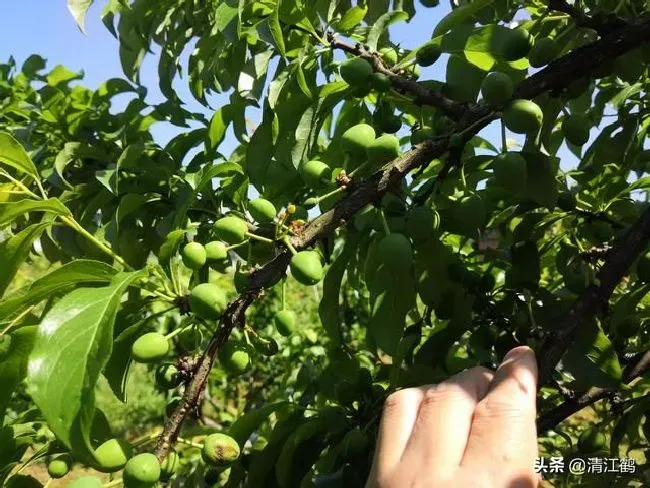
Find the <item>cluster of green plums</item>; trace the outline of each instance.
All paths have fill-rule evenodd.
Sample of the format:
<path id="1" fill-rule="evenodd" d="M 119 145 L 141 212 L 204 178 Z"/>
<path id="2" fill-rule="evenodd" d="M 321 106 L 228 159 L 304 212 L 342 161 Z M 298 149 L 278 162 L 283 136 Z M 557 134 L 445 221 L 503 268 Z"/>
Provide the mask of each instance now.
<path id="1" fill-rule="evenodd" d="M 109 439 L 94 450 L 92 467 L 101 472 L 112 473 L 123 470 L 123 485 L 127 488 L 152 488 L 161 480 L 167 480 L 179 472 L 180 466 L 180 457 L 175 451 L 171 451 L 161 464 L 152 453 L 142 453 L 133 455 L 131 446 L 126 442 L 116 439 Z M 201 457 L 208 466 L 221 467 L 228 466 L 240 457 L 240 448 L 236 440 L 224 433 L 213 433 L 204 438 L 201 448 Z M 61 478 L 69 472 L 73 461 L 68 454 L 55 457 L 48 465 L 48 472 L 51 477 L 56 479 Z M 95 488 L 104 486 L 96 476 L 81 476 L 66 486 L 73 488 Z"/>
<path id="2" fill-rule="evenodd" d="M 204 245 L 195 240 L 187 243 L 181 250 L 181 255 L 184 265 L 195 272 L 207 265 L 223 263 L 228 259 L 229 250 L 242 244 L 249 239 L 258 237 L 250 231 L 248 222 L 239 216 L 229 215 L 217 220 L 213 227 L 213 233 L 216 239 Z M 131 356 L 135 361 L 143 363 L 155 363 L 164 359 L 171 349 L 170 336 L 178 336 L 179 343 L 184 349 L 193 350 L 201 342 L 202 334 L 200 328 L 195 324 L 167 335 L 157 332 L 148 332 L 139 337 L 132 345 Z M 187 298 L 189 309 L 193 316 L 209 323 L 220 320 L 228 305 L 228 299 L 225 289 L 210 282 L 193 285 Z M 311 250 L 297 252 L 289 245 L 293 254 L 290 264 L 291 275 L 301 284 L 311 286 L 320 282 L 324 276 L 324 270 L 319 252 Z M 224 369 L 232 375 L 241 374 L 247 370 L 250 363 L 249 347 L 230 340 L 220 349 L 219 358 Z M 273 203 L 261 197 L 249 202 L 248 210 L 251 216 L 258 224 L 263 225 L 275 222 L 277 212 Z M 295 331 L 296 323 L 295 314 L 288 310 L 281 310 L 273 320 L 280 335 L 289 336 Z M 157 374 L 160 385 L 171 388 L 179 385 L 178 376 L 171 365 L 162 365 Z M 278 347 L 274 340 L 254 335 L 251 339 L 254 346 L 264 354 L 271 355 L 278 351 Z M 235 286 L 241 293 L 247 286 L 251 275 L 238 269 L 235 274 Z"/>

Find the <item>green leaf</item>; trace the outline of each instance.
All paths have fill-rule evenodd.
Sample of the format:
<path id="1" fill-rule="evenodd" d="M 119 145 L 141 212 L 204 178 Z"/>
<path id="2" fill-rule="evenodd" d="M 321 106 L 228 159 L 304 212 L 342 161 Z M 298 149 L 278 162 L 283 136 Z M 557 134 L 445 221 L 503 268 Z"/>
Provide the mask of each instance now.
<path id="1" fill-rule="evenodd" d="M 31 159 L 22 146 L 14 137 L 7 133 L 0 132 L 0 162 L 3 163 L 29 175 L 35 179 L 39 179 L 38 172 Z"/>
<path id="2" fill-rule="evenodd" d="M 470 18 L 474 14 L 492 3 L 494 0 L 473 0 L 471 3 L 452 10 L 451 12 L 441 19 L 434 29 L 432 37 L 436 37 L 441 35 L 458 26 Z"/>
<path id="3" fill-rule="evenodd" d="M 280 21 L 279 16 L 279 11 L 281 6 L 282 0 L 276 0 L 273 12 L 268 21 L 269 28 L 275 44 L 276 48 L 282 57 L 286 57 L 286 50 Z"/>
<path id="4" fill-rule="evenodd" d="M 381 15 L 377 21 L 373 23 L 368 35 L 366 43 L 372 51 L 377 49 L 378 42 L 381 36 L 388 27 L 395 22 L 404 21 L 409 19 L 409 15 L 407 12 L 396 10 Z"/>
<path id="5" fill-rule="evenodd" d="M 84 75 L 83 71 L 79 72 L 73 72 L 61 65 L 57 65 L 49 73 L 46 78 L 48 85 L 53 87 L 60 88 L 64 85 L 67 85 L 71 81 L 81 79 Z"/>
<path id="6" fill-rule="evenodd" d="M 76 260 L 64 265 L 0 301 L 0 320 L 4 319 L 29 306 L 37 303 L 49 297 L 82 283 L 108 283 L 118 271 L 104 262 L 89 260 Z"/>
<path id="7" fill-rule="evenodd" d="M 34 224 L 24 229 L 19 233 L 0 243 L 0 270 L 3 270 L 0 274 L 0 296 L 2 296 L 11 282 L 20 267 L 28 255 L 33 243 L 52 222 L 43 222 L 45 223 Z"/>
<path id="8" fill-rule="evenodd" d="M 343 277 L 348 267 L 349 263 L 357 249 L 361 235 L 358 233 L 348 233 L 346 239 L 345 244 L 341 252 L 333 261 L 328 270 L 323 282 L 323 292 L 318 311 L 321 322 L 324 328 L 334 345 L 339 344 L 341 340 L 340 319 L 340 311 L 339 298 Z"/>
<path id="9" fill-rule="evenodd" d="M 85 31 L 84 27 L 86 14 L 91 5 L 93 4 L 94 0 L 68 0 L 68 8 L 70 12 L 75 20 L 79 28 L 82 32 L 86 32 Z"/>
<path id="10" fill-rule="evenodd" d="M 187 231 L 178 229 L 171 232 L 167 235 L 158 253 L 158 258 L 160 263 L 164 266 L 168 264 L 172 256 L 175 255 L 183 239 L 186 232 Z"/>
<path id="11" fill-rule="evenodd" d="M 237 441 L 241 449 L 243 449 L 244 445 L 251 435 L 271 414 L 280 408 L 288 404 L 286 401 L 281 401 L 274 403 L 268 404 L 262 407 L 247 412 L 236 420 L 230 427 L 228 431 L 228 435 Z"/>
<path id="12" fill-rule="evenodd" d="M 377 269 L 372 274 L 368 285 L 371 292 L 371 317 L 368 326 L 368 331 L 377 346 L 390 355 L 395 354 L 406 325 L 406 318 L 409 311 L 415 303 L 416 295 L 415 285 L 412 270 L 408 269 L 402 270 L 394 270 L 384 263 L 380 263 Z"/>
<path id="13" fill-rule="evenodd" d="M 646 397 L 633 400 L 633 406 L 622 415 L 618 420 L 612 431 L 610 443 L 610 447 L 612 456 L 621 457 L 626 457 L 626 455 L 621 453 L 621 445 L 625 437 L 629 438 L 625 444 L 632 445 L 639 440 L 639 428 L 646 415 L 650 410 L 650 398 Z"/>
<path id="14" fill-rule="evenodd" d="M 52 198 L 45 200 L 37 200 L 25 199 L 15 202 L 0 202 L 0 228 L 8 224 L 18 217 L 26 213 L 37 211 L 47 212 L 62 216 L 70 215 L 70 210 L 66 207 L 56 198 Z"/>
<path id="15" fill-rule="evenodd" d="M 266 447 L 261 451 L 254 451 L 251 457 L 251 461 L 248 473 L 248 488 L 261 488 L 269 486 L 277 486 L 273 471 L 277 460 L 287 439 L 305 420 L 301 413 L 295 413 L 286 418 L 280 420 L 274 425 L 272 434 Z"/>
<path id="16" fill-rule="evenodd" d="M 55 304 L 39 324 L 35 345 L 29 359 L 27 380 L 29 393 L 58 439 L 73 451 L 84 455 L 93 451 L 90 442 L 90 433 L 95 411 L 95 385 L 112 351 L 114 321 L 125 289 L 135 280 L 142 276 L 142 272 L 116 274 L 111 285 L 100 288 L 79 288 L 68 294 Z"/>
<path id="17" fill-rule="evenodd" d="M 622 370 L 614 347 L 607 336 L 603 332 L 596 320 L 592 320 L 590 323 L 581 325 L 579 335 L 568 349 L 562 360 L 565 369 L 573 375 L 580 388 L 588 388 L 593 386 L 607 388 L 617 388 L 620 384 L 622 377 Z"/>
<path id="18" fill-rule="evenodd" d="M 232 120 L 232 107 L 229 105 L 225 105 L 218 109 L 214 114 L 211 120 L 205 143 L 207 154 L 213 154 L 224 139 L 227 130 Z"/>
<path id="19" fill-rule="evenodd" d="M 0 397 L 0 426 L 13 392 L 22 381 L 26 374 L 28 357 L 32 349 L 34 342 L 36 330 L 36 326 L 27 326 L 16 330 L 10 334 L 11 340 L 11 347 L 8 356 L 0 360 L 0 381 L 3 393 Z"/>
<path id="20" fill-rule="evenodd" d="M 349 31 L 355 27 L 362 22 L 366 15 L 368 11 L 368 6 L 354 6 L 346 12 L 339 22 L 335 24 L 335 30 L 338 32 L 345 32 Z"/>
<path id="21" fill-rule="evenodd" d="M 153 316 L 146 317 L 132 324 L 133 320 L 139 317 L 137 314 L 125 314 L 125 309 L 118 311 L 117 322 L 123 329 L 117 336 L 113 343 L 113 349 L 104 369 L 103 374 L 116 397 L 125 404 L 127 400 L 126 384 L 132 357 L 131 354 L 132 345 L 142 333 L 142 329 Z"/>
<path id="22" fill-rule="evenodd" d="M 289 436 L 281 452 L 276 465 L 276 477 L 280 486 L 284 488 L 290 488 L 299 486 L 302 479 L 314 463 L 325 446 L 325 435 L 332 427 L 327 418 L 317 417 L 308 419 Z"/>
<path id="23" fill-rule="evenodd" d="M 54 165 L 55 170 L 65 184 L 71 188 L 71 186 L 63 176 L 64 171 L 67 165 L 78 159 L 90 158 L 101 161 L 106 160 L 106 155 L 98 147 L 78 142 L 69 142 L 64 145 L 62 150 L 57 154 Z"/>

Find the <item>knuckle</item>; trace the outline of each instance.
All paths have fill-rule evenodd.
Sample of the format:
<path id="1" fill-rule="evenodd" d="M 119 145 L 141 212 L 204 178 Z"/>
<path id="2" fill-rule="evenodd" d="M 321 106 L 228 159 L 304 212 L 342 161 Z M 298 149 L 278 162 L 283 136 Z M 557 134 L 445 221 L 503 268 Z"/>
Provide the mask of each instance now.
<path id="1" fill-rule="evenodd" d="M 475 417 L 482 419 L 491 419 L 496 417 L 516 419 L 521 418 L 527 418 L 534 414 L 530 401 L 525 395 L 514 392 L 506 398 L 505 396 L 489 395 L 479 402 L 475 410 Z"/>
<path id="2" fill-rule="evenodd" d="M 403 389 L 392 393 L 385 399 L 384 404 L 384 410 L 387 411 L 398 409 L 404 406 L 408 401 L 412 394 L 411 389 Z"/>
<path id="3" fill-rule="evenodd" d="M 422 408 L 432 408 L 444 403 L 467 397 L 467 392 L 464 391 L 462 387 L 454 383 L 445 383 L 443 382 L 425 391 L 422 402 Z"/>

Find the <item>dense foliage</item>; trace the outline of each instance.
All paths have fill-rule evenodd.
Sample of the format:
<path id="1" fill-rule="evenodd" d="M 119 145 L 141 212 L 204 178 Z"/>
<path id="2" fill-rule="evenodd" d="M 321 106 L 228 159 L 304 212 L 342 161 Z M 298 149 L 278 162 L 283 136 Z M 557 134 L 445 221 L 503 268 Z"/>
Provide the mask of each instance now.
<path id="1" fill-rule="evenodd" d="M 81 75 L 59 66 L 49 69 L 39 55 L 0 66 L 0 482 L 12 487 L 41 486 L 28 468 L 45 462 L 50 477 L 77 487 L 157 485 L 252 487 L 363 487 L 372 458 L 377 423 L 385 397 L 399 387 L 435 383 L 476 364 L 492 366 L 515 344 L 532 345 L 540 358 L 539 430 L 542 455 L 624 457 L 632 451 L 641 465 L 650 449 L 650 400 L 645 372 L 649 368 L 650 214 L 648 207 L 650 17 L 643 0 L 597 1 L 475 0 L 439 7 L 437 1 L 263 0 L 108 0 L 102 20 L 118 40 L 124 78 L 110 79 L 93 92 L 79 84 Z M 141 422 L 130 430 L 97 397 L 108 390 L 128 407 L 129 376 L 157 385 L 150 404 L 168 404 L 157 413 L 140 405 Z M 446 12 L 431 32 L 419 32 L 420 46 L 400 46 L 390 41 L 390 25 L 431 14 L 432 8 Z M 149 106 L 138 72 L 144 57 L 158 55 L 159 87 L 166 101 Z M 590 486 L 638 486 L 644 475 L 641 466 L 635 472 L 588 479 Z M 162 120 L 184 129 L 163 147 L 151 136 L 150 126 Z M 173 88 L 183 81 L 212 117 L 187 110 Z M 80 28 L 92 0 L 67 1 Z M 598 400 L 597 408 L 576 427 L 562 421 Z M 557 486 L 573 486 L 589 477 L 549 474 Z M 129 97 L 123 111 L 113 107 L 117 95 Z M 236 144 L 230 155 L 220 152 L 225 139 Z M 227 103 L 212 106 L 216 93 Z M 96 470 L 84 474 L 72 464 Z"/>

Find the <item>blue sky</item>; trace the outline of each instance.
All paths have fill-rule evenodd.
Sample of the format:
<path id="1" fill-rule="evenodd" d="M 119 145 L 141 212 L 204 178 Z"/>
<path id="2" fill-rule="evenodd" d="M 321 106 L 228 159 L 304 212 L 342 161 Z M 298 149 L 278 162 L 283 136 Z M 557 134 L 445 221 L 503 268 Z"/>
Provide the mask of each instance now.
<path id="1" fill-rule="evenodd" d="M 5 60 L 13 54 L 19 66 L 31 54 L 38 53 L 47 59 L 49 69 L 60 63 L 75 71 L 84 70 L 85 76 L 81 82 L 92 89 L 109 78 L 123 76 L 119 61 L 118 44 L 101 22 L 100 15 L 104 2 L 97 0 L 88 13 L 86 24 L 86 35 L 80 32 L 66 8 L 65 0 L 52 1 L 22 0 L 5 9 L 0 19 L 0 59 Z M 413 48 L 428 39 L 434 26 L 449 8 L 441 6 L 433 9 L 426 9 L 418 6 L 423 13 L 416 16 L 410 24 L 402 23 L 392 27 L 392 38 L 406 47 Z M 147 56 L 141 71 L 142 83 L 149 89 L 148 100 L 151 104 L 163 101 L 157 87 L 156 56 Z M 155 124 L 152 130 L 158 142 L 163 144 L 180 130 L 165 124 Z M 192 99 L 182 80 L 177 80 L 175 86 L 180 96 L 191 110 L 207 111 Z M 440 68 L 430 68 L 425 74 L 441 78 Z M 213 102 L 219 103 L 218 97 Z"/>
<path id="2" fill-rule="evenodd" d="M 85 35 L 79 31 L 67 9 L 65 0 L 52 1 L 24 0 L 12 3 L 10 7 L 6 7 L 0 19 L 0 59 L 5 60 L 13 54 L 19 66 L 30 54 L 38 53 L 47 59 L 49 68 L 62 64 L 72 70 L 85 72 L 84 85 L 94 88 L 111 77 L 123 77 L 118 54 L 118 43 L 101 23 L 100 13 L 105 1 L 97 0 L 88 13 Z M 390 39 L 408 48 L 414 48 L 429 38 L 434 27 L 442 16 L 450 10 L 447 4 L 431 9 L 422 8 L 418 3 L 418 13 L 410 23 L 401 23 L 392 27 Z M 158 90 L 156 65 L 158 57 L 149 55 L 146 59 L 141 70 L 142 83 L 149 89 L 148 103 L 157 103 L 163 100 Z M 194 101 L 186 88 L 184 80 L 176 80 L 175 86 L 181 99 L 187 102 L 187 109 L 206 112 L 209 117 L 211 112 Z M 163 144 L 181 130 L 165 123 L 158 123 L 151 128 L 158 143 Z M 443 62 L 438 62 L 434 67 L 423 69 L 423 78 L 444 79 Z M 494 123 L 481 134 L 492 141 L 499 141 L 498 126 Z M 233 140 L 226 140 L 221 152 L 228 154 L 232 148 Z M 215 107 L 221 99 L 217 98 L 212 100 Z"/>

